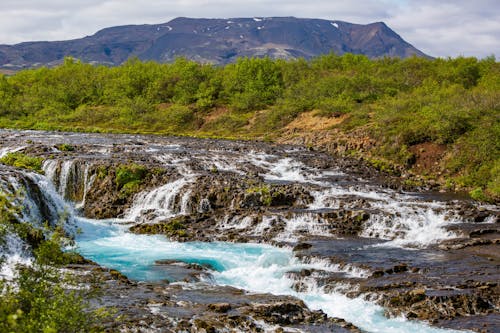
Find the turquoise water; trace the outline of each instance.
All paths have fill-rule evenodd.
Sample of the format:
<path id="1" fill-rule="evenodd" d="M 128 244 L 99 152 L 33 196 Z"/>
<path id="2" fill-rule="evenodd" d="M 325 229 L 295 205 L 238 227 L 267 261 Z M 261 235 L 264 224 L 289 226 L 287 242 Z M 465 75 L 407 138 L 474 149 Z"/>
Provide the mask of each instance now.
<path id="1" fill-rule="evenodd" d="M 104 266 L 118 270 L 132 279 L 148 281 L 169 279 L 168 273 L 154 266 L 155 260 L 170 259 L 188 263 L 209 264 L 212 268 L 213 279 L 207 282 L 222 285 L 228 285 L 254 292 L 267 292 L 275 294 L 292 295 L 304 300 L 311 309 L 320 309 L 329 315 L 342 318 L 369 332 L 400 333 L 458 332 L 457 331 L 437 329 L 418 322 L 408 321 L 403 318 L 395 318 L 389 319 L 383 316 L 383 308 L 360 298 L 351 299 L 339 293 L 324 293 L 321 288 L 315 287 L 312 281 L 308 293 L 297 293 L 292 288 L 293 281 L 286 276 L 287 272 L 310 268 L 322 269 L 321 264 L 302 264 L 294 257 L 291 249 L 277 248 L 269 245 L 253 244 L 241 244 L 217 242 L 208 243 L 196 242 L 181 243 L 168 241 L 164 236 L 137 235 L 127 232 L 126 227 L 112 221 L 98 221 L 79 218 L 78 220 L 82 233 L 77 236 L 78 252 Z"/>

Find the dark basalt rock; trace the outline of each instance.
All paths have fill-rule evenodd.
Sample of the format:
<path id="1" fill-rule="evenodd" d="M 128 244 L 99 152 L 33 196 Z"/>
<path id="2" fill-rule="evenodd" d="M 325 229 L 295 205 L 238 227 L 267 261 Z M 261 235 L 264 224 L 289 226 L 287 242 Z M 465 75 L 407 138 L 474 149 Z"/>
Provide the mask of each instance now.
<path id="1" fill-rule="evenodd" d="M 300 243 L 296 245 L 295 245 L 293 249 L 293 251 L 300 251 L 309 249 L 313 246 L 311 244 L 305 243 Z"/>
<path id="2" fill-rule="evenodd" d="M 101 323 L 107 331 L 135 331 L 174 332 L 186 331 L 201 332 L 226 332 L 231 329 L 247 332 L 263 332 L 262 322 L 277 332 L 285 332 L 291 329 L 299 329 L 309 332 L 337 332 L 341 333 L 360 332 L 355 326 L 341 319 L 327 317 L 322 312 L 309 310 L 302 301 L 288 296 L 276 296 L 268 294 L 249 294 L 237 288 L 206 285 L 202 288 L 193 288 L 161 283 L 130 283 L 114 272 L 106 270 L 92 264 L 69 266 L 81 283 L 88 284 L 99 290 L 98 296 L 93 294 L 92 304 L 97 307 L 112 307 L 114 316 Z"/>

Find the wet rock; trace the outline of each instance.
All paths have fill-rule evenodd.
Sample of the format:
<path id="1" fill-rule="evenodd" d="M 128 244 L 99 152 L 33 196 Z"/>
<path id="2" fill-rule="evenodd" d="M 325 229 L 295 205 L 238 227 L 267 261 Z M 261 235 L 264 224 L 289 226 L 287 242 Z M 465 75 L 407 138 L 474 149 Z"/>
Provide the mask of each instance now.
<path id="1" fill-rule="evenodd" d="M 224 313 L 228 312 L 231 308 L 231 305 L 228 303 L 215 303 L 207 305 L 209 310 L 220 313 Z"/>
<path id="2" fill-rule="evenodd" d="M 298 324 L 304 322 L 315 322 L 319 320 L 326 320 L 327 316 L 320 311 L 313 311 L 308 310 L 304 303 L 298 300 L 294 301 L 290 300 L 290 301 L 267 304 L 260 304 L 254 305 L 248 310 L 248 314 L 257 319 L 262 319 L 273 324 L 287 325 L 292 324 Z"/>
<path id="3" fill-rule="evenodd" d="M 114 317 L 108 318 L 101 324 L 109 331 L 135 332 L 139 331 L 158 332 L 225 332 L 229 331 L 260 332 L 270 328 L 277 332 L 284 332 L 300 330 L 310 332 L 360 332 L 355 326 L 341 319 L 329 319 L 322 312 L 309 310 L 302 301 L 289 296 L 276 296 L 268 294 L 249 294 L 236 288 L 207 285 L 199 285 L 195 288 L 181 285 L 170 285 L 162 283 L 144 283 L 130 284 L 113 277 L 109 271 L 92 265 L 82 265 L 71 268 L 75 271 L 90 272 L 85 274 L 76 274 L 82 283 L 92 283 L 101 290 L 98 298 L 92 300 L 93 306 L 111 307 L 115 313 Z"/>
<path id="4" fill-rule="evenodd" d="M 489 239 L 475 238 L 473 239 L 459 239 L 448 241 L 444 243 L 439 245 L 439 248 L 445 250 L 457 250 L 469 247 L 485 245 L 500 244 L 500 239 Z"/>
<path id="5" fill-rule="evenodd" d="M 309 249 L 313 246 L 311 244 L 307 243 L 298 243 L 298 244 L 294 246 L 293 250 L 294 252 L 296 251 L 300 251 Z"/>
<path id="6" fill-rule="evenodd" d="M 376 270 L 378 271 L 374 271 L 371 276 L 372 278 L 376 278 L 381 277 L 385 274 L 385 272 L 381 270 Z"/>
<path id="7" fill-rule="evenodd" d="M 407 264 L 403 263 L 401 264 L 395 265 L 392 270 L 393 270 L 394 273 L 400 273 L 408 271 L 408 267 Z"/>

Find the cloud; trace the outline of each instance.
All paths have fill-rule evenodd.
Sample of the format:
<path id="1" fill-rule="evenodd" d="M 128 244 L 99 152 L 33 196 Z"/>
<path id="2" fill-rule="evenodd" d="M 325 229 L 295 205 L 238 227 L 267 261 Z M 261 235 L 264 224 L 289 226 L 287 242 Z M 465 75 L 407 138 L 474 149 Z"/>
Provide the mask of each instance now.
<path id="1" fill-rule="evenodd" d="M 493 54 L 500 56 L 500 4 L 496 1 L 487 0 L 465 1 L 439 1 L 421 0 L 419 1 L 411 1 L 395 9 L 387 20 L 388 25 L 421 50 L 435 56 L 460 56 L 458 55 L 483 57 Z"/>
<path id="2" fill-rule="evenodd" d="M 430 55 L 443 57 L 460 55 L 484 57 L 493 54 L 500 56 L 500 5 L 497 0 L 456 1 L 446 0 L 386 0 L 346 1 L 318 0 L 314 1 L 292 0 L 249 0 L 242 2 L 231 0 L 92 0 L 45 0 L 42 5 L 40 0 L 1 0 L 0 7 L 2 18 L 0 25 L 0 43 L 15 43 L 34 40 L 58 40 L 84 37 L 106 27 L 128 24 L 149 24 L 166 22 L 178 16 L 195 17 L 219 17 L 286 16 L 332 19 L 364 24 L 376 21 L 384 21 L 407 41 Z"/>

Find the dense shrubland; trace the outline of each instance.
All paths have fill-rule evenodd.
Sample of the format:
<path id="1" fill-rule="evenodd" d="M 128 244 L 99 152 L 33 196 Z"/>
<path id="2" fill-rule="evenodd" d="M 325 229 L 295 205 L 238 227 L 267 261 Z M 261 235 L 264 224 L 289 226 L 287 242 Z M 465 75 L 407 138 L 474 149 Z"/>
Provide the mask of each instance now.
<path id="1" fill-rule="evenodd" d="M 370 60 L 364 56 L 348 54 L 338 56 L 331 54 L 308 61 L 302 60 L 241 59 L 224 67 L 196 63 L 180 58 L 170 65 L 132 59 L 118 67 L 93 66 L 68 59 L 59 67 L 22 71 L 10 77 L 0 76 L 0 127 L 58 130 L 168 134 L 278 140 L 285 127 L 301 113 L 312 111 L 318 122 L 333 118 L 343 119 L 333 129 L 348 134 L 363 132 L 377 143 L 364 157 L 410 169 L 415 166 L 415 150 L 426 143 L 442 147 L 446 153 L 438 159 L 438 168 L 417 171 L 428 178 L 434 178 L 451 188 L 472 190 L 475 198 L 494 200 L 500 198 L 500 64 L 492 57 L 481 60 L 473 58 L 439 59 L 432 60 L 419 58 Z"/>

